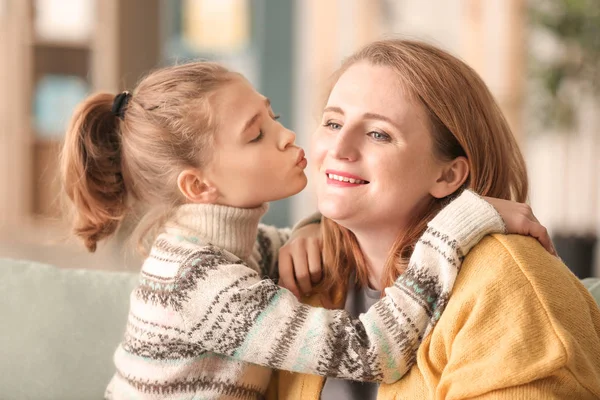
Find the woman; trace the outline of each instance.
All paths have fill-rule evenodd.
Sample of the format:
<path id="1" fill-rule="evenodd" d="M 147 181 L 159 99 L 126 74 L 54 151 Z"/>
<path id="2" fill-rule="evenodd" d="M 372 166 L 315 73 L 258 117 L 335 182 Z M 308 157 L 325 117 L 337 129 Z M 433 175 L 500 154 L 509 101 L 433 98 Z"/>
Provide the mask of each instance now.
<path id="1" fill-rule="evenodd" d="M 371 43 L 348 59 L 336 73 L 321 123 L 314 136 L 313 152 L 319 210 L 323 214 L 324 278 L 318 295 L 307 300 L 312 305 L 331 303 L 355 313 L 364 312 L 384 287 L 403 274 L 415 242 L 447 198 L 466 186 L 481 195 L 525 202 L 528 188 L 524 160 L 505 120 L 487 87 L 472 69 L 448 53 L 427 44 L 399 39 Z M 325 379 L 313 376 L 279 372 L 279 399 L 343 398 L 468 399 L 516 398 L 529 399 L 600 399 L 600 312 L 589 293 L 558 259 L 546 252 L 534 239 L 521 236 L 495 235 L 482 240 L 465 259 L 443 316 L 418 349 L 416 364 L 398 383 L 379 387 Z"/>

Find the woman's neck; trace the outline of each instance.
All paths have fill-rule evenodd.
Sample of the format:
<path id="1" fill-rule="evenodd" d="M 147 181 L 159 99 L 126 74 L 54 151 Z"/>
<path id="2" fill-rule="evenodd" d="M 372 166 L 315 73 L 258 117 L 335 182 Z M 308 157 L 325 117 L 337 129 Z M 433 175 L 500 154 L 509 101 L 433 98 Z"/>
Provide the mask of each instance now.
<path id="1" fill-rule="evenodd" d="M 397 228 L 388 230 L 379 228 L 371 229 L 365 230 L 351 230 L 354 234 L 359 244 L 367 265 L 369 286 L 373 289 L 379 290 L 383 290 L 383 286 L 386 262 L 394 243 L 400 232 Z"/>

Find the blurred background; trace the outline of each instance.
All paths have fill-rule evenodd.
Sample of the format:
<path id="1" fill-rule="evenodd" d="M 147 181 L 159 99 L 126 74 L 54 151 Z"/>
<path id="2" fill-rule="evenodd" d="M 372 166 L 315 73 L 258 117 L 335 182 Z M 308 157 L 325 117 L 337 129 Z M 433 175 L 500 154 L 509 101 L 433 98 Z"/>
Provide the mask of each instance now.
<path id="1" fill-rule="evenodd" d="M 508 119 L 526 157 L 530 179 L 530 202 L 537 217 L 549 228 L 562 258 L 580 277 L 600 275 L 600 257 L 596 257 L 600 227 L 600 0 L 132 0 L 0 0 L 0 256 L 42 261 L 66 268 L 92 268 L 118 270 L 139 268 L 139 257 L 123 242 L 123 233 L 90 256 L 68 233 L 58 199 L 57 157 L 67 121 L 76 104 L 92 91 L 105 90 L 115 93 L 132 88 L 143 74 L 153 68 L 194 59 L 217 60 L 244 74 L 264 94 L 272 100 L 275 112 L 282 115 L 282 122 L 297 132 L 299 144 L 308 149 L 309 137 L 317 124 L 325 82 L 343 59 L 362 45 L 377 38 L 400 37 L 426 40 L 454 53 L 477 70 L 489 86 Z M 291 199 L 273 204 L 264 222 L 286 227 L 317 208 L 310 185 L 304 192 Z"/>

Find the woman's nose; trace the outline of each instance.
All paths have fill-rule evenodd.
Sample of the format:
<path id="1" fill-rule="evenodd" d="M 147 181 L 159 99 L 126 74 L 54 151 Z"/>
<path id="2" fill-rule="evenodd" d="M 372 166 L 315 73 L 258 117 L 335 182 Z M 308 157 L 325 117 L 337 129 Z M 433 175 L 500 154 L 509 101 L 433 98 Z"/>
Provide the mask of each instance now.
<path id="1" fill-rule="evenodd" d="M 356 139 L 349 131 L 345 131 L 342 129 L 335 138 L 331 145 L 329 152 L 331 156 L 339 160 L 354 161 L 358 158 L 358 144 L 356 143 Z"/>

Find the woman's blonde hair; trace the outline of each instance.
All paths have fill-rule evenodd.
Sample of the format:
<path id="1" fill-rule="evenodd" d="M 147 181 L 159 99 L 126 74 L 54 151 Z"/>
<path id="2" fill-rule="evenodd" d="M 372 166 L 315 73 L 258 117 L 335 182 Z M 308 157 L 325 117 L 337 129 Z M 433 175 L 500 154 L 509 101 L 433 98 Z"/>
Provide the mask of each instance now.
<path id="1" fill-rule="evenodd" d="M 66 135 L 61 157 L 61 179 L 64 190 L 74 210 L 73 230 L 84 242 L 90 252 L 96 251 L 97 242 L 112 235 L 137 202 L 158 216 L 183 201 L 177 187 L 177 176 L 184 168 L 200 168 L 210 155 L 204 150 L 209 147 L 216 124 L 210 101 L 215 91 L 234 78 L 234 74 L 218 64 L 206 62 L 197 62 L 158 69 L 142 79 L 125 105 L 120 117 L 112 111 L 114 95 L 102 93 L 92 95 L 81 103 L 75 111 Z M 150 232 L 153 224 L 149 222 L 145 226 L 145 233 Z"/>
<path id="2" fill-rule="evenodd" d="M 459 59 L 440 49 L 422 42 L 406 40 L 381 40 L 367 45 L 344 62 L 334 75 L 329 93 L 342 74 L 350 67 L 359 62 L 367 62 L 373 65 L 391 67 L 397 74 L 398 80 L 413 99 L 423 106 L 429 118 L 433 142 L 434 155 L 441 160 L 451 160 L 464 155 L 468 160 L 470 172 L 465 186 L 481 195 L 524 202 L 528 191 L 528 182 L 524 159 L 508 124 L 488 88 L 475 71 Z M 355 237 L 350 231 L 325 218 L 323 224 L 325 277 L 322 288 L 327 292 L 345 286 L 351 271 L 356 270 L 358 283 L 365 286 L 368 282 L 366 262 Z M 427 224 L 448 199 L 435 199 L 431 197 L 428 209 L 420 215 L 415 215 L 408 229 L 396 241 L 386 263 L 385 286 L 389 286 L 405 269 L 417 240 L 423 233 Z"/>

